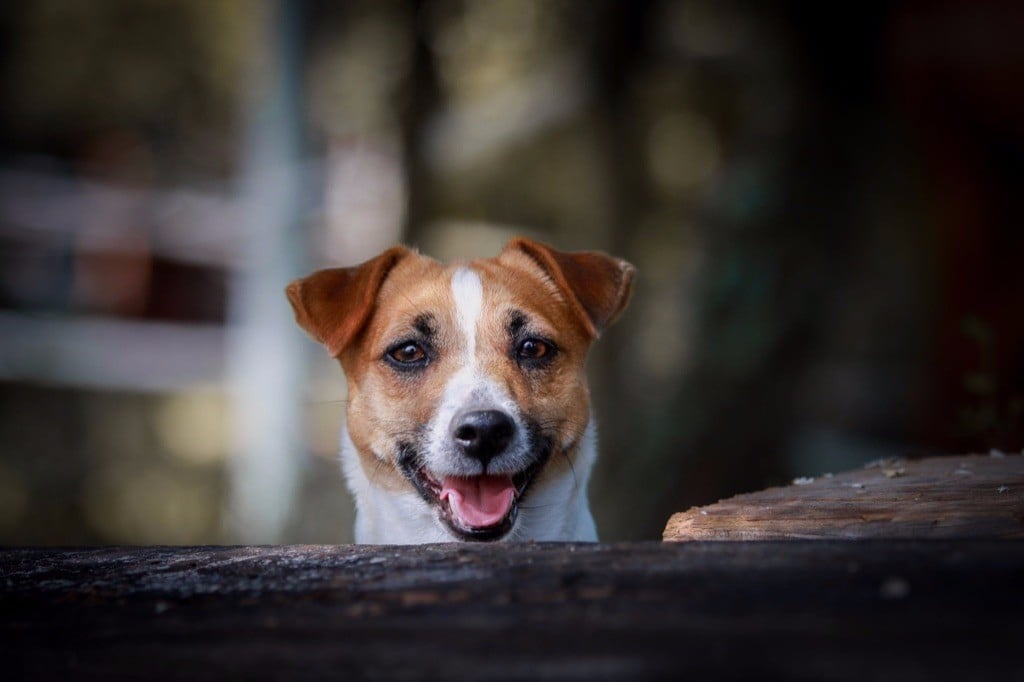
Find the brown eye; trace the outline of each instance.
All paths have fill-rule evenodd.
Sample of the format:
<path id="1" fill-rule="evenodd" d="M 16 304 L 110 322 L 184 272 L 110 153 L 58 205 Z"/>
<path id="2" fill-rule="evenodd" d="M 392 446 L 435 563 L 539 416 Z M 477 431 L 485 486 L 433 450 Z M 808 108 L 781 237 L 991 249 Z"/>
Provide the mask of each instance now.
<path id="1" fill-rule="evenodd" d="M 549 355 L 550 351 L 550 347 L 546 342 L 536 339 L 531 338 L 521 342 L 518 349 L 518 355 L 521 359 L 538 360 Z"/>
<path id="2" fill-rule="evenodd" d="M 426 352 L 419 344 L 412 342 L 408 342 L 399 345 L 391 349 L 388 353 L 388 357 L 395 362 L 404 365 L 409 365 L 421 363 L 426 359 Z"/>

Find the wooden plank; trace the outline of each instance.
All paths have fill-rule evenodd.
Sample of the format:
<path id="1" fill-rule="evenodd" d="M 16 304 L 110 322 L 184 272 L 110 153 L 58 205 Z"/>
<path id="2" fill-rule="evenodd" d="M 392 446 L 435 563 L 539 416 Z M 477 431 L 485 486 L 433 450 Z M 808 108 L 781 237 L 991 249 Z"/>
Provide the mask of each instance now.
<path id="1" fill-rule="evenodd" d="M 986 456 L 975 455 L 925 458 L 920 460 L 893 459 L 877 462 L 858 470 L 812 479 L 798 479 L 794 484 L 737 496 L 709 505 L 673 515 L 664 530 L 665 541 L 730 540 L 909 538 L 1024 538 L 1024 457 L 1017 455 Z"/>
<path id="2" fill-rule="evenodd" d="M 450 679 L 722 679 L 909 680 L 1024 680 L 1019 640 L 1024 627 L 1024 543 L 985 541 L 816 542 L 462 545 L 407 547 L 356 546 L 56 549 L 0 550 L 0 658 L 7 679 Z"/>

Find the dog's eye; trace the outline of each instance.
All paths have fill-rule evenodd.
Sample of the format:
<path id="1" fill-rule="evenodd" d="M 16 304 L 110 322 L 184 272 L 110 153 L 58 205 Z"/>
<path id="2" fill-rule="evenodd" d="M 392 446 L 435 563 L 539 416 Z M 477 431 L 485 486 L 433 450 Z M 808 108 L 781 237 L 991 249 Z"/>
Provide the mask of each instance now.
<path id="1" fill-rule="evenodd" d="M 387 356 L 392 360 L 400 364 L 407 365 L 420 363 L 424 361 L 427 356 L 425 351 L 419 344 L 412 342 L 407 342 L 390 349 Z"/>
<path id="2" fill-rule="evenodd" d="M 522 359 L 533 360 L 538 360 L 547 357 L 551 351 L 549 344 L 538 339 L 529 338 L 522 341 L 519 346 L 517 352 L 518 356 Z"/>

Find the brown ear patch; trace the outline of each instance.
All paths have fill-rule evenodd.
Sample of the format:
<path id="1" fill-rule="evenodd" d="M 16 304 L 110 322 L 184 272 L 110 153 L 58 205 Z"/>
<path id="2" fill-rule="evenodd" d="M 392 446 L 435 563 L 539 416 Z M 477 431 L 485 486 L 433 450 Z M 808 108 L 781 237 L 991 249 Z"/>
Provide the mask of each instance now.
<path id="1" fill-rule="evenodd" d="M 355 338 L 368 320 L 381 286 L 389 273 L 397 263 L 412 252 L 407 248 L 397 245 L 361 265 L 349 268 L 334 268 L 317 271 L 306 277 L 292 282 L 286 287 L 286 294 L 292 306 L 296 321 L 311 337 L 325 345 L 332 356 L 337 357 Z"/>
<path id="2" fill-rule="evenodd" d="M 515 238 L 506 245 L 505 251 L 518 250 L 530 257 L 552 280 L 565 295 L 567 300 L 591 336 L 595 338 L 616 320 L 628 304 L 635 272 L 635 268 L 629 262 L 598 252 L 563 252 L 539 242 L 525 238 Z"/>

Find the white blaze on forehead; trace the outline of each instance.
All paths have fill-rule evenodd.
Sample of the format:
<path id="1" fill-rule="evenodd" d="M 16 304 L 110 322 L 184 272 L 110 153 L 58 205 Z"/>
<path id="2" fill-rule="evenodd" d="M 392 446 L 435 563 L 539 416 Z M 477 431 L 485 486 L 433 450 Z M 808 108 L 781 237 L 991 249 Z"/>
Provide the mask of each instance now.
<path id="1" fill-rule="evenodd" d="M 424 465 L 437 476 L 473 476 L 482 473 L 482 463 L 459 452 L 451 437 L 452 420 L 465 410 L 497 409 L 507 413 L 516 424 L 515 435 L 505 454 L 488 463 L 490 473 L 512 473 L 520 471 L 528 464 L 529 445 L 519 408 L 514 401 L 495 379 L 486 375 L 476 357 L 477 349 L 476 339 L 483 310 L 483 289 L 479 275 L 468 267 L 460 267 L 452 273 L 451 288 L 458 327 L 465 340 L 460 356 L 456 360 L 459 368 L 447 378 L 443 394 L 426 430 L 423 453 Z"/>
<path id="2" fill-rule="evenodd" d="M 470 359 L 475 355 L 476 330 L 478 322 L 481 315 L 483 294 L 481 281 L 477 273 L 467 267 L 460 267 L 452 274 L 451 288 L 455 303 L 457 318 L 461 329 L 466 339 L 467 354 Z"/>

